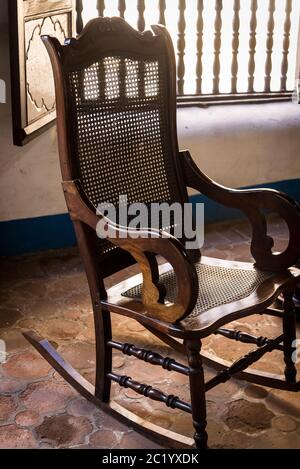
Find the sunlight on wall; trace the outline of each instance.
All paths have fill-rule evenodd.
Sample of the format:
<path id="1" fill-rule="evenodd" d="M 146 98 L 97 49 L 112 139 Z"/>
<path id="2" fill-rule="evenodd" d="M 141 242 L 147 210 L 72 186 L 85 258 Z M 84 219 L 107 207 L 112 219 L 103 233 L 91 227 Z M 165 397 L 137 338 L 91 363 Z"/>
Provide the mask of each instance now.
<path id="1" fill-rule="evenodd" d="M 186 0 L 185 20 L 186 18 L 185 79 L 184 94 L 195 94 L 196 42 L 197 0 Z M 220 60 L 221 65 L 220 80 L 220 93 L 229 93 L 231 85 L 232 37 L 233 5 L 235 0 L 223 0 L 222 21 L 221 51 Z M 214 36 L 215 4 L 214 0 L 204 0 L 204 7 L 203 18 L 204 22 L 203 41 L 203 54 L 202 58 L 203 70 L 203 93 L 212 94 L 213 63 L 214 59 Z M 246 92 L 248 85 L 249 36 L 250 29 L 251 0 L 241 0 L 238 63 L 238 92 Z M 255 91 L 264 91 L 264 85 L 266 50 L 266 46 L 269 0 L 259 0 L 257 14 L 257 43 L 255 57 L 255 76 L 254 85 Z M 279 91 L 281 71 L 285 9 L 286 0 L 275 0 L 276 8 L 274 15 L 275 26 L 273 37 L 274 41 L 272 57 L 272 70 L 271 91 Z M 296 56 L 300 6 L 300 0 L 292 0 L 293 8 L 291 18 L 289 65 L 287 79 L 287 90 L 293 90 L 295 82 Z M 178 0 L 166 0 L 166 23 L 176 49 L 177 40 Z M 158 0 L 145 0 L 146 9 L 144 14 L 147 28 L 158 22 Z M 137 0 L 127 0 L 126 5 L 125 18 L 132 26 L 136 27 L 137 21 Z M 97 15 L 96 0 L 84 0 L 83 18 L 85 22 Z M 118 0 L 106 0 L 105 16 L 118 16 Z"/>

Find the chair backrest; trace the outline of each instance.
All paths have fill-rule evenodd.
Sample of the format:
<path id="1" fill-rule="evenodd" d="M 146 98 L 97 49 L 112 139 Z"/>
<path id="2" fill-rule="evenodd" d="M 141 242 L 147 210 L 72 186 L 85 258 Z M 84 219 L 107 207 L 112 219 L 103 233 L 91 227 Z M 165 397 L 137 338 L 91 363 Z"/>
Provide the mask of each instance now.
<path id="1" fill-rule="evenodd" d="M 184 202 L 188 199 L 179 168 L 176 122 L 176 77 L 174 53 L 170 37 L 164 26 L 154 26 L 152 31 L 138 32 L 120 18 L 97 18 L 88 23 L 78 38 L 67 40 L 63 47 L 55 38 L 43 37 L 51 59 L 55 78 L 60 156 L 63 180 L 79 179 L 87 197 L 96 208 L 100 204 L 113 204 L 117 206 L 121 195 L 126 195 L 128 204 L 138 202 L 148 204 L 154 202 Z M 102 255 L 109 255 L 114 249 L 110 243 L 99 241 Z"/>

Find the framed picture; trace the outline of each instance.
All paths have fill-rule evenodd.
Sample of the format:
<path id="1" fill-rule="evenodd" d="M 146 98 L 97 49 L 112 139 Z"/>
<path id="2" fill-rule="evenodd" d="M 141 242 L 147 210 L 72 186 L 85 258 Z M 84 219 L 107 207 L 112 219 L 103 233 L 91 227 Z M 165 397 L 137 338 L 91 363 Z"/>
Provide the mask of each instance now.
<path id="1" fill-rule="evenodd" d="M 13 122 L 13 139 L 15 145 L 23 145 L 50 126 L 56 119 L 54 84 L 51 66 L 45 47 L 39 37 L 44 34 L 55 35 L 61 42 L 75 34 L 75 0 L 9 0 L 10 53 L 11 61 L 12 116 Z"/>

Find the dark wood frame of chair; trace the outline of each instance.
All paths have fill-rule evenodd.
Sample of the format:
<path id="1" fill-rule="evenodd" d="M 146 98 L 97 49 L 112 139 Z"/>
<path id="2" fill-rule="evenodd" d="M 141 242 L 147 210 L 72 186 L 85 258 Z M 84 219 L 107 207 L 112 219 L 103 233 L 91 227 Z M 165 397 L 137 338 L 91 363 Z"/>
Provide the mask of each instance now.
<path id="1" fill-rule="evenodd" d="M 291 391 L 300 391 L 300 381 L 296 382 L 296 368 L 292 359 L 293 345 L 296 335 L 293 293 L 300 271 L 293 266 L 300 257 L 300 207 L 284 194 L 270 190 L 232 190 L 216 184 L 198 169 L 187 151 L 179 152 L 176 125 L 176 85 L 175 60 L 171 39 L 165 28 L 159 25 L 152 27 L 153 32 L 138 33 L 120 18 L 99 18 L 89 22 L 79 37 L 62 46 L 55 38 L 44 36 L 43 40 L 50 56 L 54 74 L 56 91 L 58 140 L 64 192 L 69 212 L 73 222 L 90 289 L 94 313 L 96 342 L 96 382 L 94 387 L 66 362 L 48 342 L 31 330 L 24 335 L 49 363 L 81 394 L 102 408 L 168 446 L 190 447 L 195 443 L 197 448 L 207 448 L 205 391 L 227 381 L 233 376 L 258 384 Z M 149 230 L 137 231 L 133 240 L 128 229 L 111 223 L 95 210 L 82 187 L 76 168 L 71 142 L 68 101 L 66 97 L 65 82 L 68 71 L 77 67 L 83 62 L 88 65 L 96 61 L 101 54 L 112 53 L 131 50 L 139 57 L 146 52 L 165 54 L 168 71 L 168 117 L 171 152 L 181 195 L 181 202 L 187 202 L 187 187 L 193 188 L 222 204 L 239 209 L 248 217 L 252 227 L 251 252 L 255 260 L 254 268 L 273 273 L 253 294 L 244 299 L 214 308 L 198 318 L 188 318 L 198 299 L 198 280 L 194 264 L 181 242 L 169 234 Z M 164 430 L 139 418 L 110 399 L 110 390 L 112 380 L 151 399 L 160 401 L 172 408 L 177 408 L 192 415 L 195 432 L 194 439 Z M 146 385 L 133 381 L 130 377 L 118 375 L 112 371 L 112 348 L 152 364 L 187 375 L 190 383 L 191 404 Z M 148 350 L 141 349 L 131 344 L 112 341 L 110 313 L 115 313 L 133 318 L 164 342 L 187 357 L 187 366 Z M 222 327 L 228 322 L 257 312 L 282 317 L 284 333 L 275 339 L 254 336 Z M 232 364 L 208 355 L 201 350 L 201 339 L 213 333 L 254 345 L 256 349 Z M 272 253 L 273 240 L 268 236 L 265 216 L 260 210 L 266 208 L 278 213 L 288 225 L 290 237 L 287 249 L 280 254 Z M 161 255 L 169 262 L 160 269 L 167 271 L 172 267 L 179 281 L 177 299 L 172 306 L 164 304 L 158 284 L 159 274 L 155 255 Z M 267 353 L 275 349 L 283 350 L 285 363 L 285 377 L 245 369 Z M 94 232 L 100 219 L 105 221 L 111 234 L 110 241 L 119 248 L 115 254 L 111 254 L 104 270 L 95 257 L 97 239 Z M 143 275 L 134 276 L 106 291 L 103 278 L 133 263 L 132 257 L 140 266 Z M 121 293 L 142 282 L 146 294 L 140 302 L 124 297 Z M 202 258 L 201 263 L 249 269 L 248 264 Z M 204 383 L 203 362 L 215 367 L 219 372 L 209 381 Z M 283 311 L 271 306 L 280 293 L 284 295 Z M 130 260 L 123 250 L 131 254 Z"/>

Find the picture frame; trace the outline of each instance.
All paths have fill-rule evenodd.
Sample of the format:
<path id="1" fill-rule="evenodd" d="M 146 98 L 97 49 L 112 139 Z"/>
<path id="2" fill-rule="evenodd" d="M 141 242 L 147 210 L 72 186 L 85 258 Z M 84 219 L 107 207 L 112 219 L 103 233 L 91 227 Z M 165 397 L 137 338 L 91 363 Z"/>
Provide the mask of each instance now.
<path id="1" fill-rule="evenodd" d="M 75 0 L 8 0 L 9 12 L 10 47 L 11 73 L 12 113 L 13 137 L 13 144 L 22 146 L 44 131 L 56 121 L 54 85 L 49 57 L 39 36 L 45 34 L 54 35 L 62 42 L 67 38 L 73 36 L 75 32 Z"/>

